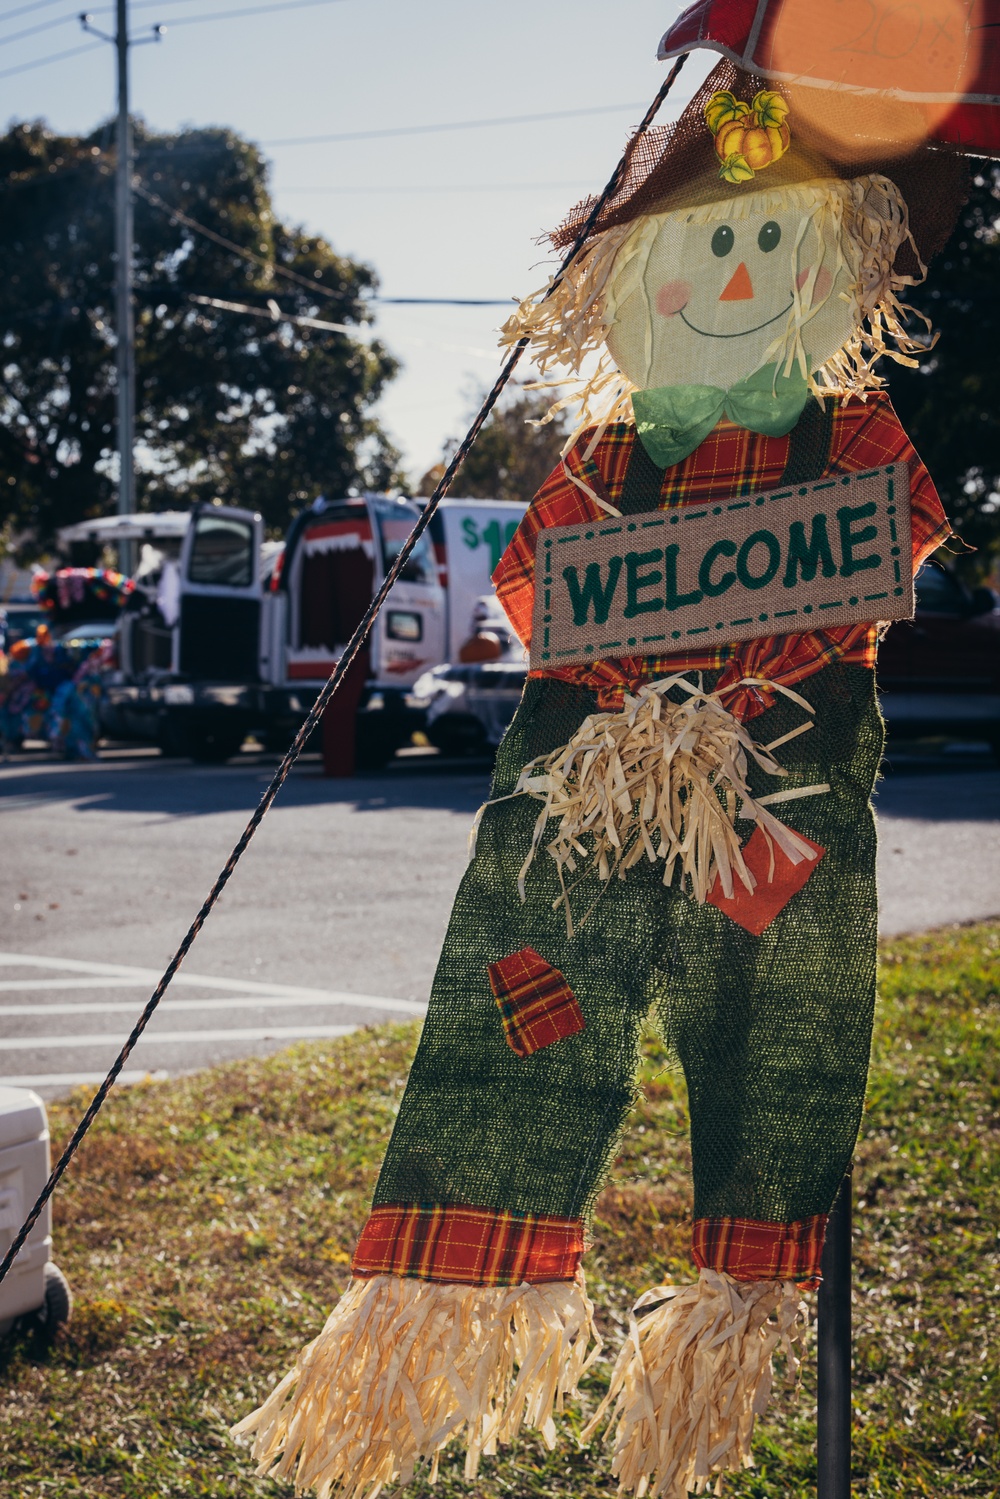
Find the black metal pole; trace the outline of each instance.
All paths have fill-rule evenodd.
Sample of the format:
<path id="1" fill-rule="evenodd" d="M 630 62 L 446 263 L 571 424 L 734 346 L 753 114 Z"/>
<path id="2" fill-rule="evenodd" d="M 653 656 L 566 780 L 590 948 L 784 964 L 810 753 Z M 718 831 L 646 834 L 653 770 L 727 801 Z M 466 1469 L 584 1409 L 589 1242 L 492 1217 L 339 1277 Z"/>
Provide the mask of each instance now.
<path id="1" fill-rule="evenodd" d="M 818 1469 L 817 1499 L 851 1499 L 851 1278 L 852 1178 L 850 1169 L 842 1182 L 829 1220 L 821 1265 L 822 1280 L 818 1293 L 817 1369 L 818 1373 L 817 1449 Z"/>

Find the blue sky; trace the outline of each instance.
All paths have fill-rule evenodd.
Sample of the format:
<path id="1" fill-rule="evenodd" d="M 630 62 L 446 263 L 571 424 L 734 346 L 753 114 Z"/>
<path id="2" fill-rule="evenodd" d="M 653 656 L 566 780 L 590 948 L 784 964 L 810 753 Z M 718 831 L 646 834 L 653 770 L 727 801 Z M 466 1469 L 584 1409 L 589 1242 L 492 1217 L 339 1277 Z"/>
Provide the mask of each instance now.
<path id="1" fill-rule="evenodd" d="M 533 241 L 577 199 L 605 182 L 626 138 L 664 76 L 654 56 L 659 37 L 683 7 L 674 0 L 508 0 L 341 0 L 222 20 L 190 22 L 192 18 L 264 4 L 267 0 L 130 0 L 135 35 L 160 21 L 169 27 L 162 45 L 135 48 L 132 69 L 133 109 L 158 129 L 216 124 L 230 126 L 266 147 L 277 211 L 374 266 L 387 296 L 501 297 L 524 294 L 545 279 L 544 253 Z M 498 364 L 495 333 L 502 308 L 384 308 L 377 329 L 405 366 L 379 411 L 415 477 L 437 459 L 444 438 L 461 432 L 474 392 L 491 382 Z M 0 118 L 42 118 L 62 132 L 85 132 L 114 108 L 114 50 L 96 45 L 93 51 L 0 79 Z M 40 0 L 16 18 L 25 0 L 0 0 L 0 71 L 83 43 L 72 2 Z M 271 144 L 307 136 L 610 106 L 628 107 L 579 118 L 310 145 Z M 704 53 L 688 64 L 664 119 L 676 114 L 712 61 Z M 94 22 L 113 29 L 109 0 L 96 0 Z M 52 27 L 19 41 L 4 41 L 24 28 L 52 21 Z"/>

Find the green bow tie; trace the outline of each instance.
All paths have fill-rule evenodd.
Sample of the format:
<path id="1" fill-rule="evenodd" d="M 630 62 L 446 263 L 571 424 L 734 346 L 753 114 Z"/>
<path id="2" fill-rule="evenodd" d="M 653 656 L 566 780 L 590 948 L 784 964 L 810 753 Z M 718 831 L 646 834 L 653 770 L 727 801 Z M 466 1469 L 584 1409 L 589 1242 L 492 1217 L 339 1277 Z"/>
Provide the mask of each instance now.
<path id="1" fill-rule="evenodd" d="M 741 427 L 766 436 L 784 436 L 796 425 L 809 395 L 806 381 L 797 368 L 790 376 L 776 375 L 774 364 L 759 370 L 725 390 L 710 385 L 678 385 L 633 392 L 632 402 L 637 432 L 648 454 L 659 467 L 669 467 L 683 460 L 700 445 L 724 415 Z"/>

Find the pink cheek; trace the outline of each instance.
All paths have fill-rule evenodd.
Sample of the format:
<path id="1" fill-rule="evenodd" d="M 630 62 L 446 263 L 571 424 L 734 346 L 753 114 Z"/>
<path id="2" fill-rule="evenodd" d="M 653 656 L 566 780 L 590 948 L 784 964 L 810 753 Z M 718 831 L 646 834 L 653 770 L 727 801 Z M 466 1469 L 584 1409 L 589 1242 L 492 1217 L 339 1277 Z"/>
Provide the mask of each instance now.
<path id="1" fill-rule="evenodd" d="M 828 296 L 832 286 L 833 279 L 831 274 L 827 268 L 822 267 L 817 274 L 813 294 L 813 302 L 821 302 Z M 796 289 L 802 289 L 811 271 L 811 266 L 799 272 L 795 279 Z"/>
<path id="2" fill-rule="evenodd" d="M 674 316 L 684 308 L 690 300 L 693 289 L 690 284 L 682 280 L 678 280 L 667 283 L 658 290 L 655 300 L 656 311 L 662 316 L 667 317 Z"/>

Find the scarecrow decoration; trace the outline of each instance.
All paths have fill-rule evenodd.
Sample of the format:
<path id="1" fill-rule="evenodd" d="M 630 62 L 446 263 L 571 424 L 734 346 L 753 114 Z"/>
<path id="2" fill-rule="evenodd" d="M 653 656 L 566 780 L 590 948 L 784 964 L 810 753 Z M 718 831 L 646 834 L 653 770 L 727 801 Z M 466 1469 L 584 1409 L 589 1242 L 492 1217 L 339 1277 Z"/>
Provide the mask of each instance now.
<path id="1" fill-rule="evenodd" d="M 618 188 L 553 296 L 525 299 L 503 331 L 507 345 L 529 332 L 540 371 L 574 375 L 583 424 L 534 500 L 494 575 L 498 596 L 532 657 L 524 698 L 502 744 L 470 865 L 458 892 L 416 1058 L 342 1301 L 263 1406 L 235 1429 L 253 1435 L 260 1471 L 294 1479 L 299 1489 L 373 1499 L 460 1436 L 471 1478 L 481 1458 L 532 1426 L 553 1446 L 556 1415 L 600 1350 L 581 1267 L 589 1218 L 633 1102 L 640 1026 L 652 1006 L 686 1074 L 692 1117 L 695 1284 L 652 1287 L 639 1301 L 606 1398 L 584 1436 L 605 1424 L 622 1490 L 677 1499 L 748 1463 L 754 1418 L 766 1408 L 774 1349 L 793 1351 L 803 1288 L 816 1285 L 827 1215 L 854 1149 L 866 1083 L 876 979 L 875 830 L 870 798 L 884 740 L 873 675 L 879 622 L 912 610 L 911 573 L 950 533 L 933 485 L 883 391 L 880 359 L 912 363 L 928 343 L 902 301 L 946 239 L 966 191 L 962 156 L 908 130 L 890 139 L 884 96 L 842 92 L 816 110 L 817 87 L 750 70 L 725 57 L 674 124 L 637 138 Z M 593 204 L 582 203 L 550 238 L 557 248 L 573 243 Z"/>

